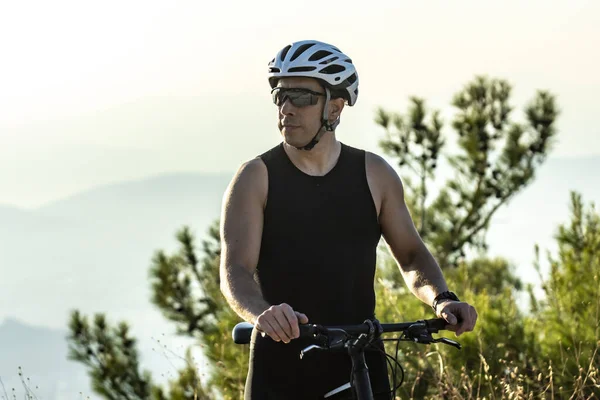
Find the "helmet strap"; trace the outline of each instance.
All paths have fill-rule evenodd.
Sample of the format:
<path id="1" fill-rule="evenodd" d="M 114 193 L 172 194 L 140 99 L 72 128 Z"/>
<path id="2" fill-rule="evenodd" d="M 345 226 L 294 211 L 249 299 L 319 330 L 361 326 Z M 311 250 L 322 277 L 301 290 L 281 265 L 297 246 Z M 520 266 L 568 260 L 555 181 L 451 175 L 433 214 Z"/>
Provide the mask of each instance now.
<path id="1" fill-rule="evenodd" d="M 328 118 L 328 111 L 330 98 L 330 92 L 329 88 L 325 87 L 326 94 L 326 98 L 325 105 L 323 110 L 321 124 L 319 129 L 315 135 L 309 143 L 304 146 L 300 147 L 295 147 L 299 150 L 303 150 L 310 151 L 319 141 L 325 132 L 330 131 L 334 131 L 339 124 L 340 120 L 339 116 L 333 123 L 329 123 Z"/>

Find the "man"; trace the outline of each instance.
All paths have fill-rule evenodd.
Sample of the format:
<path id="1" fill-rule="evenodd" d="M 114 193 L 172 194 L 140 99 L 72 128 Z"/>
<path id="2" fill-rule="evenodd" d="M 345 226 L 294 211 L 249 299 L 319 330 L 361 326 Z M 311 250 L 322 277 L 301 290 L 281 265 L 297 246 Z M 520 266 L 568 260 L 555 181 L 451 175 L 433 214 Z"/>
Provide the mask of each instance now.
<path id="1" fill-rule="evenodd" d="M 326 393 L 348 382 L 351 370 L 351 360 L 345 353 L 315 352 L 300 360 L 299 352 L 308 343 L 299 337 L 298 325 L 310 322 L 327 325 L 357 324 L 375 316 L 374 278 L 377 246 L 382 234 L 399 265 L 407 285 L 420 300 L 434 307 L 437 316 L 445 318 L 457 335 L 473 330 L 477 317 L 475 309 L 449 292 L 441 270 L 416 231 L 403 197 L 403 186 L 398 176 L 386 161 L 372 153 L 350 147 L 338 141 L 334 133 L 345 105 L 354 106 L 358 95 L 358 76 L 351 59 L 334 46 L 316 41 L 302 41 L 285 46 L 269 64 L 269 78 L 274 101 L 278 108 L 278 125 L 283 137 L 282 143 L 258 157 L 243 164 L 234 177 L 224 197 L 222 215 L 221 288 L 231 307 L 245 320 L 255 325 L 251 345 L 250 365 L 245 396 L 246 400 L 285 399 L 319 399 Z M 366 354 L 372 386 L 376 399 L 390 399 L 386 359 L 380 352 L 372 351 Z"/>

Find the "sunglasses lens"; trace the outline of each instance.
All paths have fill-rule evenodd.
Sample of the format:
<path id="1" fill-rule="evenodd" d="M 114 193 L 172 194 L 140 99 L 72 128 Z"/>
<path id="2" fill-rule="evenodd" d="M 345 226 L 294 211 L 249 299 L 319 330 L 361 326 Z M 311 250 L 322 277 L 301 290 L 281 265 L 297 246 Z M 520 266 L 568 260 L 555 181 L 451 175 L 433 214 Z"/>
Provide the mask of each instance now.
<path id="1" fill-rule="evenodd" d="M 288 97 L 292 103 L 295 107 L 303 107 L 314 104 L 313 103 L 313 98 L 317 99 L 316 98 L 316 97 L 309 93 L 303 92 L 292 92 L 288 94 Z"/>
<path id="2" fill-rule="evenodd" d="M 276 88 L 272 93 L 274 105 L 275 104 L 278 106 L 282 106 L 288 98 L 294 107 L 304 107 L 309 105 L 313 105 L 317 104 L 318 100 L 317 96 L 305 91 L 297 89 L 291 89 L 289 90 Z"/>

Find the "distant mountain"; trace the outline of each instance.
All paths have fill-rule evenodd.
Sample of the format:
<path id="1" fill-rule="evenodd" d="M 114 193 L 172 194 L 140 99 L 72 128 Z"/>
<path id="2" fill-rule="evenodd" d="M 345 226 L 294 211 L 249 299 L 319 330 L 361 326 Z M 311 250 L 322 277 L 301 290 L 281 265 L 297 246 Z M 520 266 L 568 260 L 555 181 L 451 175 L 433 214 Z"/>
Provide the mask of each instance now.
<path id="1" fill-rule="evenodd" d="M 22 371 L 25 383 L 39 399 L 60 400 L 81 399 L 80 392 L 92 399 L 99 398 L 91 393 L 88 377 L 84 370 L 77 364 L 67 359 L 67 345 L 64 339 L 67 332 L 24 324 L 12 318 L 7 318 L 0 326 L 0 375 L 4 388 L 0 385 L 0 399 L 5 399 L 7 393 L 12 400 L 13 387 L 18 398 L 24 398 L 26 391 L 18 374 Z"/>
<path id="2" fill-rule="evenodd" d="M 173 249 L 176 245 L 174 234 L 184 225 L 189 225 L 200 240 L 205 237 L 206 230 L 210 223 L 219 217 L 221 199 L 230 177 L 225 175 L 209 176 L 198 174 L 178 174 L 133 182 L 105 186 L 28 212 L 3 207 L 0 212 L 0 265 L 4 271 L 10 270 L 10 281 L 0 280 L 0 315 L 15 315 L 15 299 L 19 299 L 19 317 L 49 326 L 57 327 L 64 326 L 67 310 L 74 307 L 90 310 L 115 310 L 122 311 L 147 310 L 149 295 L 147 272 L 154 252 L 159 249 Z"/>
<path id="3" fill-rule="evenodd" d="M 65 339 L 68 334 L 66 328 L 58 330 L 26 324 L 14 318 L 6 318 L 0 325 L 0 382 L 0 400 L 13 399 L 13 389 L 17 399 L 24 398 L 27 391 L 18 373 L 23 372 L 22 378 L 35 397 L 30 398 L 42 400 L 101 400 L 102 398 L 93 391 L 87 369 L 81 364 L 68 359 L 68 345 Z M 141 369 L 150 371 L 154 383 L 165 387 L 166 381 L 176 378 L 176 371 L 183 366 L 182 358 L 188 346 L 192 346 L 192 353 L 195 357 L 197 370 L 202 373 L 206 367 L 199 349 L 193 347 L 194 342 L 190 339 L 176 338 L 171 335 L 163 335 L 145 336 L 138 331 L 136 336 L 138 340 L 137 347 L 140 352 Z"/>
<path id="4" fill-rule="evenodd" d="M 14 386 L 18 366 L 22 365 L 33 383 L 48 381 L 37 376 L 37 371 L 59 370 L 56 359 L 66 359 L 66 343 L 63 338 L 68 321 L 69 311 L 76 308 L 87 314 L 105 312 L 113 323 L 124 319 L 132 325 L 132 332 L 138 339 L 145 367 L 152 371 L 158 384 L 165 381 L 174 373 L 172 355 L 157 350 L 156 337 L 171 345 L 170 349 L 181 356 L 191 341 L 172 337 L 173 328 L 150 302 L 148 271 L 154 251 L 161 249 L 170 251 L 176 248 L 175 232 L 184 225 L 188 225 L 197 236 L 197 245 L 205 237 L 208 226 L 219 217 L 222 196 L 231 176 L 184 173 L 151 178 L 144 180 L 103 186 L 30 211 L 8 206 L 0 206 L 0 320 L 4 317 L 17 316 L 19 320 L 56 329 L 52 335 L 46 335 L 9 318 L 2 326 L 0 349 L 0 376 L 8 388 L 6 375 L 14 378 L 8 383 Z M 71 391 L 70 381 L 66 381 L 61 390 Z M 39 339 L 46 336 L 53 341 L 51 346 Z M 71 363 L 81 374 L 84 370 L 82 365 Z M 15 349 L 9 358 L 6 349 Z M 60 399 L 52 396 L 42 396 L 49 400 Z M 39 368 L 33 366 L 34 362 L 37 356 Z M 54 348 L 51 354 L 42 348 Z M 84 373 L 84 382 L 90 383 Z"/>
<path id="5" fill-rule="evenodd" d="M 99 187 L 43 206 L 34 211 L 39 215 L 91 221 L 95 223 L 112 223 L 116 220 L 120 223 L 144 223 L 145 218 L 175 219 L 181 222 L 193 223 L 196 216 L 212 212 L 216 219 L 220 210 L 219 205 L 226 186 L 231 178 L 232 174 L 208 175 L 193 173 L 180 173 L 166 175 L 130 182 L 123 182 Z M 202 213 L 193 210 L 204 210 Z M 165 207 L 170 210 L 165 213 Z"/>
<path id="6" fill-rule="evenodd" d="M 0 205 L 0 220 L 7 223 L 11 222 L 12 223 L 20 218 L 23 218 L 27 216 L 27 211 L 22 210 L 16 207 L 8 205 Z"/>
<path id="7" fill-rule="evenodd" d="M 55 227 L 62 225 L 66 222 L 64 218 L 58 218 L 50 216 L 44 216 L 12 206 L 0 205 L 0 223 L 5 226 L 10 226 L 17 229 L 17 232 L 30 232 L 38 229 L 42 226 Z"/>

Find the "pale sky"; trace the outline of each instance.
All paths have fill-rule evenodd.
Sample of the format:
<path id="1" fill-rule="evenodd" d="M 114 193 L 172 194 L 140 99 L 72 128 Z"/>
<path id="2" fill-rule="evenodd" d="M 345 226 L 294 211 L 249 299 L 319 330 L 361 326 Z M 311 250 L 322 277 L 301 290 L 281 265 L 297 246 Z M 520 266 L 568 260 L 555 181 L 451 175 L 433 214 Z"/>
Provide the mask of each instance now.
<path id="1" fill-rule="evenodd" d="M 558 121 L 559 139 L 552 157 L 577 157 L 600 154 L 599 101 L 600 79 L 600 2 L 594 1 L 422 1 L 334 2 L 313 1 L 291 2 L 243 1 L 115 1 L 91 2 L 58 0 L 1 2 L 0 11 L 0 203 L 30 208 L 98 185 L 176 171 L 234 171 L 240 163 L 279 143 L 275 108 L 270 99 L 266 73 L 268 61 L 286 44 L 300 39 L 315 39 L 333 43 L 352 58 L 360 76 L 360 94 L 356 106 L 345 110 L 337 134 L 341 141 L 376 152 L 382 132 L 372 121 L 376 106 L 404 112 L 409 96 L 418 94 L 449 117 L 451 96 L 478 73 L 506 79 L 514 86 L 512 102 L 516 117 L 538 88 L 556 93 L 562 113 Z"/>

